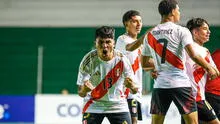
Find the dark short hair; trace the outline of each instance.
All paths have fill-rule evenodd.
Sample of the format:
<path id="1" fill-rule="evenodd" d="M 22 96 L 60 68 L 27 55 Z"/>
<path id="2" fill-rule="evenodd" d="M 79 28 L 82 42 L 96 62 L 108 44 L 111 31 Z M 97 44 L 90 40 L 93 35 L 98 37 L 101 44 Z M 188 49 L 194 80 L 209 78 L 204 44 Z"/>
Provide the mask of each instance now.
<path id="1" fill-rule="evenodd" d="M 135 10 L 130 10 L 126 12 L 123 16 L 122 21 L 125 27 L 125 22 L 129 21 L 133 16 L 142 16 L 139 14 L 141 13 Z"/>
<path id="2" fill-rule="evenodd" d="M 208 26 L 209 25 L 207 21 L 205 19 L 199 18 L 194 18 L 190 19 L 187 23 L 186 27 L 191 31 L 196 28 L 197 28 L 201 27 L 205 22 Z"/>
<path id="3" fill-rule="evenodd" d="M 107 26 L 103 26 L 101 27 L 100 27 L 96 29 L 95 38 L 99 38 L 97 37 L 104 38 L 109 38 L 114 39 L 115 33 L 115 29 L 112 27 Z"/>
<path id="4" fill-rule="evenodd" d="M 158 10 L 161 16 L 167 15 L 172 12 L 172 10 L 176 8 L 176 5 L 178 5 L 178 2 L 175 0 L 163 0 L 159 3 Z"/>

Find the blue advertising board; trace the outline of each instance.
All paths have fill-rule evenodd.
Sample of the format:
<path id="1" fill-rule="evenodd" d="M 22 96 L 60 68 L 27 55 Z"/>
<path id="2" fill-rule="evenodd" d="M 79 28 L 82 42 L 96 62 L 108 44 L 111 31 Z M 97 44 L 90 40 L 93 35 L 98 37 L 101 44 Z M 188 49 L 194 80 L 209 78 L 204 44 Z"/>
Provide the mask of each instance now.
<path id="1" fill-rule="evenodd" d="M 0 96 L 0 122 L 34 122 L 34 117 L 35 97 L 33 96 Z"/>

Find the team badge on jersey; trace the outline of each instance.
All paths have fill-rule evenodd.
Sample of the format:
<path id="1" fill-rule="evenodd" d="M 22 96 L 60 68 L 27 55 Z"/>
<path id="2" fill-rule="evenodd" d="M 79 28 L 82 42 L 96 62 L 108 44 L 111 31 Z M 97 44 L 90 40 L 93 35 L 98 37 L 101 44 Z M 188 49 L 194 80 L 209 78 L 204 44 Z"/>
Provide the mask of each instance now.
<path id="1" fill-rule="evenodd" d="M 116 76 L 120 76 L 120 70 L 121 72 L 120 68 L 117 68 L 116 71 Z"/>
<path id="2" fill-rule="evenodd" d="M 96 76 L 100 76 L 100 72 L 98 71 L 97 71 L 93 74 Z"/>

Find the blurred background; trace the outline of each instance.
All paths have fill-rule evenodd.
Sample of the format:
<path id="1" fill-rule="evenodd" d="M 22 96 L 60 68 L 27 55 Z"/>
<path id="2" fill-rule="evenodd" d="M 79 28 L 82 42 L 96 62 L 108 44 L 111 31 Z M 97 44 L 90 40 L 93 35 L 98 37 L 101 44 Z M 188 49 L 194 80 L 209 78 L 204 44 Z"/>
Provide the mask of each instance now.
<path id="1" fill-rule="evenodd" d="M 160 16 L 157 9 L 158 4 L 161 0 L 0 0 L 0 95 L 25 95 L 48 94 L 77 94 L 77 87 L 76 83 L 79 65 L 83 56 L 94 47 L 94 37 L 95 29 L 99 26 L 106 25 L 116 27 L 116 38 L 125 32 L 122 22 L 122 15 L 127 11 L 133 9 L 140 11 L 143 22 L 143 28 L 140 36 L 149 28 L 159 23 L 160 21 Z M 179 0 L 181 16 L 180 24 L 184 26 L 188 20 L 194 17 L 200 17 L 206 19 L 210 25 L 211 34 L 210 41 L 204 45 L 212 52 L 216 49 L 220 47 L 220 0 Z M 148 94 L 152 89 L 153 82 L 148 73 L 144 73 L 143 93 Z"/>

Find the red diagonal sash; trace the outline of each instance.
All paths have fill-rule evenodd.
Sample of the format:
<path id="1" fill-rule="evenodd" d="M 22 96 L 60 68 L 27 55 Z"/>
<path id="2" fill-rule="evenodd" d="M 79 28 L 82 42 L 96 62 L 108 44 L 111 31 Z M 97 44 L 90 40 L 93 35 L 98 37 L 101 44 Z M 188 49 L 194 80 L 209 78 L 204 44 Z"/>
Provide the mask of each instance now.
<path id="1" fill-rule="evenodd" d="M 166 53 L 165 60 L 169 63 L 175 67 L 180 69 L 182 70 L 184 69 L 183 62 L 174 54 L 170 51 L 171 50 L 166 49 Z M 148 33 L 148 42 L 149 44 L 155 51 L 160 57 L 162 57 L 163 45 L 158 42 L 151 33 Z"/>
<path id="2" fill-rule="evenodd" d="M 86 103 L 83 109 L 83 113 L 85 112 L 90 105 L 91 104 L 93 103 L 93 100 L 96 100 L 101 98 L 107 93 L 109 88 L 111 88 L 117 81 L 121 75 L 123 71 L 123 62 L 121 61 L 119 61 L 112 70 L 110 70 L 103 80 L 99 83 L 100 84 L 96 86 L 95 89 L 92 90 L 91 95 L 92 98 Z"/>

